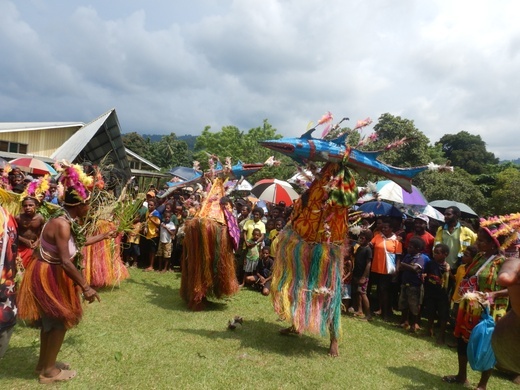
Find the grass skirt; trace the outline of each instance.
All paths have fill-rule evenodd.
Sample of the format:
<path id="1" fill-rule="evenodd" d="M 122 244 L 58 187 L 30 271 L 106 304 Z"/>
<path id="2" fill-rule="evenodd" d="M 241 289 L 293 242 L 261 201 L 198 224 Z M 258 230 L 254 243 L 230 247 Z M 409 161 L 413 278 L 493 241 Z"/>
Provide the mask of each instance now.
<path id="1" fill-rule="evenodd" d="M 79 294 L 79 289 L 75 286 L 73 281 L 65 273 L 61 265 L 53 265 L 34 257 L 29 263 L 21 283 L 18 295 L 18 314 L 19 318 L 27 321 L 33 323 L 40 320 L 44 317 L 58 320 L 63 323 L 67 330 L 78 324 L 82 316 L 83 312 Z"/>
<path id="2" fill-rule="evenodd" d="M 332 337 L 339 338 L 341 330 L 341 279 L 345 246 L 328 243 L 307 243 L 288 225 L 278 236 L 278 243 L 274 266 L 271 288 L 271 297 L 277 314 L 290 321 L 298 332 L 308 331 L 312 333 L 318 333 L 325 336 L 329 330 Z"/>
<path id="3" fill-rule="evenodd" d="M 205 297 L 210 295 L 219 298 L 232 295 L 238 291 L 238 283 L 236 278 L 234 256 L 232 248 L 232 243 L 227 226 L 212 219 L 196 217 L 185 222 L 185 236 L 183 242 L 181 291 L 181 296 L 192 310 L 202 310 L 202 303 Z"/>
<path id="4" fill-rule="evenodd" d="M 85 246 L 82 250 L 83 256 L 83 275 L 87 283 L 91 286 L 97 288 L 102 287 L 113 286 L 130 277 L 129 273 L 121 258 L 121 243 L 122 237 L 120 234 L 113 239 L 106 239 L 89 246 Z M 105 233 L 114 230 L 114 223 L 104 220 L 98 220 L 96 224 L 96 228 L 91 235 L 96 235 Z"/>

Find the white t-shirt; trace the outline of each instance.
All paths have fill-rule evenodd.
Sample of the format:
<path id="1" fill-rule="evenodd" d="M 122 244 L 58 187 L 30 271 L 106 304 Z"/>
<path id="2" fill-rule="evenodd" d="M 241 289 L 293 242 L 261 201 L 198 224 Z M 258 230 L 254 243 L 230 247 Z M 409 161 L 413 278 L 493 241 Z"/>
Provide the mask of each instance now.
<path id="1" fill-rule="evenodd" d="M 167 222 L 166 227 L 161 224 L 160 229 L 160 242 L 163 243 L 168 243 L 172 242 L 172 237 L 169 232 L 172 232 L 176 230 L 175 224 L 172 222 Z"/>

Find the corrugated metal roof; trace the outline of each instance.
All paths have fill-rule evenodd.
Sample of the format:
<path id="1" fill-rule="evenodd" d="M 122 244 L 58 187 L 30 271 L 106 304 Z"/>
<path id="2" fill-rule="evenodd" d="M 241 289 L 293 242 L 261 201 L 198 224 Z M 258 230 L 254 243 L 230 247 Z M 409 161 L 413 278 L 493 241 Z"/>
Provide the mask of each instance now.
<path id="1" fill-rule="evenodd" d="M 78 162 L 89 161 L 96 165 L 102 162 L 106 164 L 111 163 L 117 168 L 123 171 L 129 178 L 131 173 L 125 149 L 122 140 L 120 127 L 115 109 L 112 109 L 85 125 L 74 134 L 50 156 L 59 161 L 63 159 L 72 162 Z"/>
<path id="2" fill-rule="evenodd" d="M 169 174 L 167 174 L 159 172 L 149 171 L 145 170 L 131 169 L 131 172 L 133 176 L 146 177 L 168 178 L 169 180 L 172 176 Z"/>
<path id="3" fill-rule="evenodd" d="M 31 154 L 9 153 L 11 152 L 0 152 L 0 157 L 10 161 L 10 160 L 22 157 L 32 157 L 37 159 L 51 164 L 55 162 L 54 161 L 53 159 L 48 157 Z"/>
<path id="4" fill-rule="evenodd" d="M 61 128 L 69 128 L 74 127 L 81 128 L 85 124 L 81 122 L 4 122 L 0 124 L 0 133 L 9 132 L 31 131 Z"/>
<path id="5" fill-rule="evenodd" d="M 125 148 L 126 153 L 137 159 L 141 161 L 158 171 L 159 171 L 161 170 L 162 169 L 151 162 L 146 159 L 142 157 L 136 153 L 127 148 Z"/>

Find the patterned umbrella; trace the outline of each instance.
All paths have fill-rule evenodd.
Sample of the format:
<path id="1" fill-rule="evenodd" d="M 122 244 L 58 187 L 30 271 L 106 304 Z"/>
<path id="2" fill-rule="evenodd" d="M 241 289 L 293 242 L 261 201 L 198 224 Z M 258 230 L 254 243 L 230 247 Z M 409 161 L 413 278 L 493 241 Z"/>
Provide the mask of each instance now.
<path id="1" fill-rule="evenodd" d="M 20 157 L 10 161 L 11 166 L 15 165 L 23 171 L 33 174 L 39 175 L 43 175 L 48 174 L 53 175 L 57 174 L 56 170 L 48 164 L 42 161 L 35 158 L 29 157 Z"/>
<path id="2" fill-rule="evenodd" d="M 264 179 L 257 182 L 252 188 L 251 193 L 259 199 L 272 203 L 277 203 L 284 201 L 287 206 L 291 205 L 294 199 L 299 198 L 299 195 L 288 182 L 276 179 Z"/>
<path id="3" fill-rule="evenodd" d="M 413 186 L 411 194 L 406 191 L 396 183 L 390 180 L 384 180 L 376 183 L 376 189 L 378 196 L 378 198 L 384 201 L 397 203 L 407 205 L 417 205 L 424 206 L 428 205 L 428 201 L 417 187 Z M 367 194 L 367 195 L 359 199 L 359 203 L 375 199 L 371 194 Z"/>

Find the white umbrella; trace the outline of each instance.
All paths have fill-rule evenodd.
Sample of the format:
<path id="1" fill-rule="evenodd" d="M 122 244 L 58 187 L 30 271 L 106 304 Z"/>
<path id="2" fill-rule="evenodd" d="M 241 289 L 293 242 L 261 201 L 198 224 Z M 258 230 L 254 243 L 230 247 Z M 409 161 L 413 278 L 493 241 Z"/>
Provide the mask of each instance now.
<path id="1" fill-rule="evenodd" d="M 451 206 L 455 206 L 459 208 L 461 212 L 461 216 L 464 218 L 478 218 L 478 214 L 472 209 L 467 205 L 463 203 L 449 200 L 436 200 L 429 203 L 431 206 L 440 211 L 443 212 Z"/>

